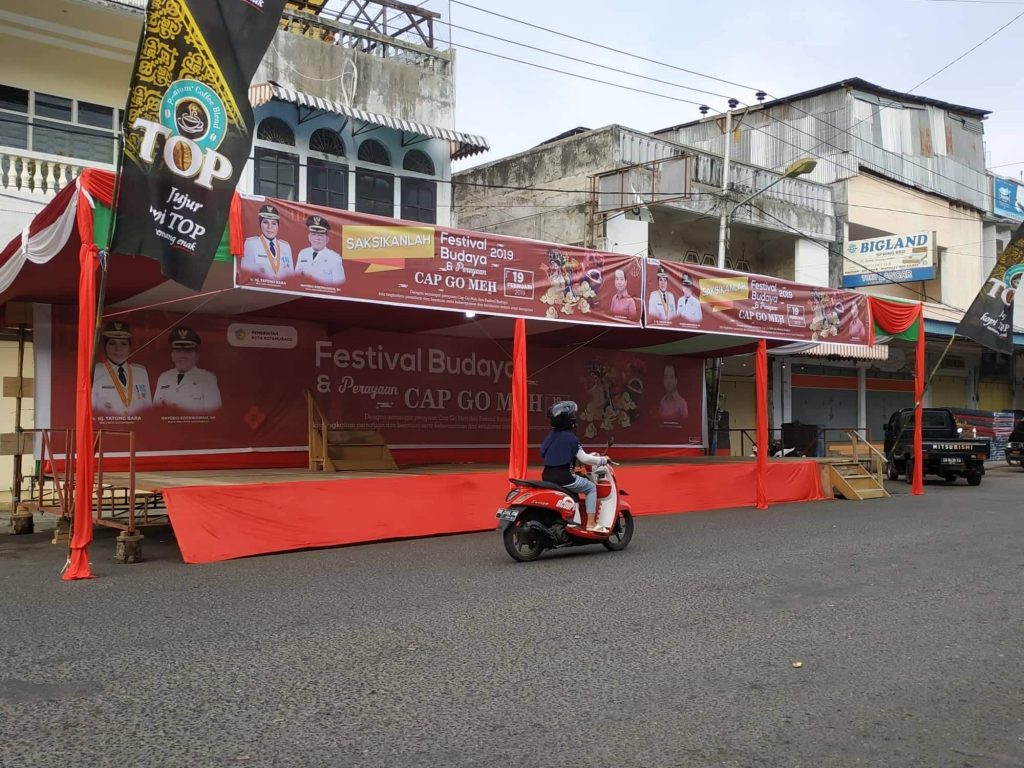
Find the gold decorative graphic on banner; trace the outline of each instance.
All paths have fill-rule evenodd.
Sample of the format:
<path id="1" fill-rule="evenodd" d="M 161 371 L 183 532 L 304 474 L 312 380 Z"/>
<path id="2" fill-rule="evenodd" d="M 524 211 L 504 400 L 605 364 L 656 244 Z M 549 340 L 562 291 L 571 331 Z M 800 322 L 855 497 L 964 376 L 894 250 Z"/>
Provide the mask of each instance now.
<path id="1" fill-rule="evenodd" d="M 229 124 L 243 133 L 248 132 L 238 104 L 213 54 L 196 21 L 188 9 L 187 0 L 151 0 L 137 67 L 137 83 L 130 93 L 125 123 L 130 128 L 138 118 L 159 122 L 161 101 L 168 86 L 176 80 L 193 78 L 206 84 L 223 100 Z M 142 136 L 141 132 L 128 130 L 125 137 L 125 155 L 138 162 Z"/>

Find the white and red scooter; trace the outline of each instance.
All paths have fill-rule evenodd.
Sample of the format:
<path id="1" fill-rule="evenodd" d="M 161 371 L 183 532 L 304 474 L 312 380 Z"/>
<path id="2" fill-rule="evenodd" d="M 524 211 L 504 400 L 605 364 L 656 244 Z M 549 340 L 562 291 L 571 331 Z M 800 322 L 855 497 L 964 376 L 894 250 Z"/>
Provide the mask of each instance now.
<path id="1" fill-rule="evenodd" d="M 626 491 L 617 488 L 613 463 L 591 468 L 587 475 L 597 486 L 598 501 L 595 520 L 588 520 L 581 496 L 555 483 L 521 479 L 510 479 L 515 487 L 507 493 L 503 506 L 497 512 L 505 549 L 514 560 L 525 562 L 536 560 L 545 550 L 596 544 L 601 544 L 609 550 L 618 551 L 625 549 L 633 536 L 634 525 Z M 578 526 L 572 523 L 578 509 L 582 523 Z M 588 530 L 597 527 L 608 532 Z"/>

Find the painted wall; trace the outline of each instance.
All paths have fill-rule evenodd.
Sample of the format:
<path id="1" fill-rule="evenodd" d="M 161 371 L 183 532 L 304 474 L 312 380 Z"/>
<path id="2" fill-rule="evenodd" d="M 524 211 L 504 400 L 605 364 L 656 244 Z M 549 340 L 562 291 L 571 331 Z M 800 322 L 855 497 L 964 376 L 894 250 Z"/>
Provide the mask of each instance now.
<path id="1" fill-rule="evenodd" d="M 969 306 L 984 280 L 983 248 L 983 227 L 981 215 L 975 211 L 934 196 L 870 176 L 862 175 L 848 180 L 849 218 L 851 223 L 890 233 L 928 231 L 934 231 L 939 250 L 938 277 L 934 280 L 903 285 L 886 285 L 868 288 L 865 292 L 920 300 L 919 290 L 934 300 L 962 309 Z"/>

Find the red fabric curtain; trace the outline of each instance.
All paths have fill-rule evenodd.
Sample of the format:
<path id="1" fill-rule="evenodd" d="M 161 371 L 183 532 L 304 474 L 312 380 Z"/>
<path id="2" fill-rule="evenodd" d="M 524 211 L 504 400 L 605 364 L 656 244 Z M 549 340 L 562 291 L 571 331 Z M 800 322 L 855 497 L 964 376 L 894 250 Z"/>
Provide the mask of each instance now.
<path id="1" fill-rule="evenodd" d="M 916 343 L 915 379 L 914 450 L 914 454 L 918 459 L 913 462 L 912 495 L 923 495 L 923 465 L 919 458 L 923 452 L 922 421 L 922 403 L 925 386 L 925 328 L 923 303 L 907 303 L 887 301 L 877 297 L 869 297 L 869 304 L 874 323 L 885 332 L 893 335 L 903 333 L 917 322 L 918 328 Z"/>
<path id="2" fill-rule="evenodd" d="M 114 191 L 115 176 L 112 172 L 93 169 L 85 169 L 79 177 L 79 188 L 86 191 L 91 196 L 108 207 L 112 206 Z M 92 241 L 91 235 L 88 241 Z M 92 231 L 90 222 L 90 233 Z"/>
<path id="3" fill-rule="evenodd" d="M 767 477 L 768 439 L 768 428 L 767 400 L 768 394 L 767 379 L 768 373 L 766 340 L 760 339 L 757 346 L 755 375 L 756 417 L 756 441 L 757 445 L 756 466 L 756 509 L 768 509 Z"/>
<path id="4" fill-rule="evenodd" d="M 875 324 L 887 333 L 895 335 L 904 332 L 914 324 L 921 315 L 922 307 L 921 303 L 909 303 L 889 301 L 873 296 L 868 298 L 872 318 Z"/>
<path id="5" fill-rule="evenodd" d="M 919 327 L 916 348 L 915 375 L 915 404 L 914 455 L 919 458 L 913 463 L 912 495 L 923 495 L 923 464 L 920 458 L 923 453 L 923 435 L 922 431 L 923 411 L 922 402 L 925 385 L 925 338 L 923 304 L 918 304 L 916 308 L 919 321 Z"/>
<path id="6" fill-rule="evenodd" d="M 528 446 L 527 349 L 525 318 L 516 318 L 514 328 L 512 391 L 512 407 L 509 464 L 509 478 L 524 478 L 526 474 Z"/>
<path id="7" fill-rule="evenodd" d="M 64 580 L 87 579 L 94 578 L 90 568 L 88 550 L 93 534 L 91 502 L 94 479 L 93 417 L 92 410 L 92 362 L 96 321 L 96 274 L 98 263 L 98 250 L 94 243 L 92 209 L 85 195 L 80 192 L 77 213 L 77 223 L 81 243 L 79 255 L 80 262 L 77 372 L 76 383 L 75 481 L 73 530 L 70 546 L 69 562 L 63 576 Z M 81 183 L 81 189 L 87 188 L 87 180 Z"/>

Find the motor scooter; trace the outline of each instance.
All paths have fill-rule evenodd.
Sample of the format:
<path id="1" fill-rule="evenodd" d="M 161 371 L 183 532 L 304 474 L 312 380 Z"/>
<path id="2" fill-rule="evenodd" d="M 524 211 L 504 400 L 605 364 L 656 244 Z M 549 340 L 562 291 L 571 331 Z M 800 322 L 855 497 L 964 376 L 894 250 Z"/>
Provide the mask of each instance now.
<path id="1" fill-rule="evenodd" d="M 504 505 L 497 510 L 504 546 L 510 556 L 521 563 L 537 559 L 544 550 L 598 544 L 612 551 L 624 550 L 633 537 L 634 525 L 626 491 L 617 487 L 613 461 L 604 466 L 591 468 L 587 475 L 596 485 L 598 501 L 595 520 L 588 520 L 581 496 L 555 483 L 522 479 L 510 479 L 514 486 L 505 497 Z M 581 521 L 580 525 L 572 524 L 577 511 Z M 591 530 L 596 527 L 607 532 Z"/>

